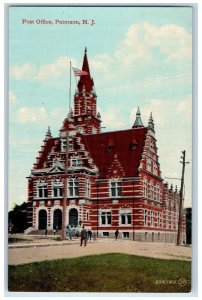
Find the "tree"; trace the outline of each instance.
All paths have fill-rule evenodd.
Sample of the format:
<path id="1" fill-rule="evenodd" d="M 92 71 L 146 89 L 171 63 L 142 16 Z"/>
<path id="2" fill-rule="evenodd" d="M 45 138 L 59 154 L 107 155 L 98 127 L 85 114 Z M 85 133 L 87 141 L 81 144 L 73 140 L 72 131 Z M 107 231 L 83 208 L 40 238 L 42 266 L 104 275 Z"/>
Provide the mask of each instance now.
<path id="1" fill-rule="evenodd" d="M 10 224 L 14 225 L 13 226 L 13 232 L 15 233 L 19 233 L 24 232 L 24 230 L 28 228 L 27 215 L 27 202 L 26 204 L 25 202 L 20 205 L 18 205 L 16 204 L 12 211 L 9 211 L 8 216 L 9 225 Z"/>

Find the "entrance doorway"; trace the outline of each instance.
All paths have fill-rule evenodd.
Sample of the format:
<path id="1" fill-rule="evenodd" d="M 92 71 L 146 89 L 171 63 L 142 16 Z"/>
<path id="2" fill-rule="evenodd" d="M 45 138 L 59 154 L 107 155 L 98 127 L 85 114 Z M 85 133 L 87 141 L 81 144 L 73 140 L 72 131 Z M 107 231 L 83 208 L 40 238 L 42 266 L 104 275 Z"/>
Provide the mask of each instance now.
<path id="1" fill-rule="evenodd" d="M 77 227 L 78 223 L 78 211 L 74 208 L 72 208 L 69 212 L 69 225 L 76 225 Z"/>
<path id="2" fill-rule="evenodd" d="M 60 209 L 56 209 L 54 212 L 53 219 L 53 229 L 57 229 L 60 230 L 62 226 L 62 211 Z"/>
<path id="3" fill-rule="evenodd" d="M 38 225 L 38 229 L 41 230 L 45 230 L 47 227 L 47 214 L 46 210 L 43 209 L 39 211 L 38 218 L 39 220 Z"/>

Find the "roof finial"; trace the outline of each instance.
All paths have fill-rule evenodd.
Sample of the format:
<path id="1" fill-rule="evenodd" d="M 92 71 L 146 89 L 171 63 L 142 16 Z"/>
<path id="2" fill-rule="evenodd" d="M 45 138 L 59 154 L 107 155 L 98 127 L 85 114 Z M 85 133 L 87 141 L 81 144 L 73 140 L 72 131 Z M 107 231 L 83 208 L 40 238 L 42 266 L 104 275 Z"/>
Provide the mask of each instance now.
<path id="1" fill-rule="evenodd" d="M 152 113 L 151 111 L 149 120 L 148 124 L 148 128 L 149 128 L 154 131 L 154 124 L 152 114 Z"/>
<path id="2" fill-rule="evenodd" d="M 46 140 L 50 138 L 52 138 L 50 127 L 49 125 L 48 128 L 45 138 Z"/>
<path id="3" fill-rule="evenodd" d="M 87 53 L 87 47 L 85 47 L 85 51 L 83 52 Z"/>
<path id="4" fill-rule="evenodd" d="M 142 123 L 140 110 L 139 106 L 138 106 L 136 114 L 136 119 L 132 128 L 140 127 L 144 127 L 143 123 Z"/>

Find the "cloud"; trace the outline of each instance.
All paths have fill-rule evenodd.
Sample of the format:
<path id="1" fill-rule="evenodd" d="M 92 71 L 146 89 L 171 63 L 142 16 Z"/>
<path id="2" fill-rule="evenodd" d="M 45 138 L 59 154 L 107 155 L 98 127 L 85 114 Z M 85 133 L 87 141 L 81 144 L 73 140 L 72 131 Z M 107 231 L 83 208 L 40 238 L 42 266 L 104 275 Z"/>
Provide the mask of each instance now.
<path id="1" fill-rule="evenodd" d="M 163 55 L 163 60 L 178 60 L 191 59 L 191 35 L 185 31 L 183 27 L 178 26 L 174 24 L 170 24 L 161 26 L 155 26 L 147 22 L 142 23 L 132 24 L 129 28 L 124 39 L 115 53 L 115 57 L 123 61 L 127 65 L 132 63 L 141 61 L 145 64 L 144 62 L 153 63 L 154 57 L 154 50 L 158 56 Z"/>
<path id="2" fill-rule="evenodd" d="M 108 131 L 112 130 L 123 129 L 129 125 L 126 123 L 124 116 L 121 111 L 121 110 L 115 107 L 110 107 L 106 109 L 101 109 L 99 106 L 97 110 L 98 111 L 99 111 L 101 115 L 102 122 L 101 126 L 103 126 L 104 127 L 102 131 Z"/>
<path id="3" fill-rule="evenodd" d="M 16 114 L 16 122 L 19 123 L 29 123 L 27 124 L 34 123 L 38 123 L 42 122 L 47 121 L 48 117 L 47 111 L 46 111 L 44 107 L 21 107 Z"/>
<path id="4" fill-rule="evenodd" d="M 71 60 L 73 65 L 77 65 L 77 61 L 66 56 L 62 56 L 64 57 L 59 57 L 56 61 L 50 64 L 44 65 L 37 67 L 36 65 L 29 63 L 24 64 L 20 66 L 12 66 L 10 69 L 10 75 L 12 79 L 19 80 L 28 80 L 45 82 L 54 80 L 69 75 L 69 71 L 70 61 Z"/>
<path id="5" fill-rule="evenodd" d="M 27 63 L 20 66 L 14 66 L 10 68 L 10 74 L 11 78 L 15 79 L 16 80 L 32 80 L 36 78 L 36 67 L 33 65 L 35 64 Z"/>
<path id="6" fill-rule="evenodd" d="M 9 104 L 11 105 L 15 105 L 17 103 L 17 99 L 15 95 L 12 91 L 9 91 Z"/>

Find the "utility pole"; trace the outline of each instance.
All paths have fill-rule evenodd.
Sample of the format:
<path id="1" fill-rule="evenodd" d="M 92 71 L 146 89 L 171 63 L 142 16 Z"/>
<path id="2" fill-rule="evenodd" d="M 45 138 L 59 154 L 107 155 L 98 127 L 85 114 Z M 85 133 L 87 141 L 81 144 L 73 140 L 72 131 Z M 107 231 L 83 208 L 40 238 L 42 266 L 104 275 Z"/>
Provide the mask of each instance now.
<path id="1" fill-rule="evenodd" d="M 182 173 L 181 182 L 180 195 L 179 212 L 178 224 L 177 241 L 177 245 L 178 247 L 181 243 L 181 236 L 183 216 L 183 193 L 184 181 L 185 165 L 189 163 L 185 161 L 185 157 L 186 151 L 182 151 L 183 156 L 181 157 L 182 159 L 182 161 L 180 161 L 182 164 Z"/>

